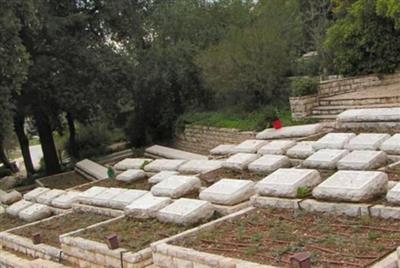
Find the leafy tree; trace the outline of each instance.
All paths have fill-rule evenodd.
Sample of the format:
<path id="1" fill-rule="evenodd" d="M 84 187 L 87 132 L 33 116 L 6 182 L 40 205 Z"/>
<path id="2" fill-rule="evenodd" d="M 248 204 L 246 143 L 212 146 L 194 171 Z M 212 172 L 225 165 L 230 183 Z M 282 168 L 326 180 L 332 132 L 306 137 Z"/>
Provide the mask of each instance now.
<path id="1" fill-rule="evenodd" d="M 396 0 L 377 0 L 377 12 L 379 15 L 394 19 L 396 27 L 398 30 L 400 27 L 400 2 Z"/>

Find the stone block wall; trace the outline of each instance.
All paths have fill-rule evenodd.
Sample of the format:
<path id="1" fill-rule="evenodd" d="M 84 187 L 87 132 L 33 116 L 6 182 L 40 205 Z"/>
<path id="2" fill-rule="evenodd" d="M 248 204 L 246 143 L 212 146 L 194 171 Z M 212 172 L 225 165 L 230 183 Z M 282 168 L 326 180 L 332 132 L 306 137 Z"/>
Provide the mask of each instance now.
<path id="1" fill-rule="evenodd" d="M 318 101 L 318 96 L 316 95 L 307 95 L 309 96 L 291 97 L 290 98 L 290 104 L 292 116 L 293 120 L 297 120 L 305 118 L 310 115 L 311 115 L 313 108 L 317 105 Z"/>
<path id="2" fill-rule="evenodd" d="M 237 129 L 218 128 L 212 127 L 192 125 L 187 125 L 184 131 L 176 137 L 175 143 L 174 147 L 182 150 L 197 153 L 208 155 L 209 154 L 209 150 L 221 144 L 238 144 L 248 139 L 254 139 L 256 135 L 256 132 L 248 131 L 241 131 Z"/>
<path id="3" fill-rule="evenodd" d="M 326 97 L 362 90 L 366 88 L 375 86 L 379 86 L 383 84 L 383 80 L 381 80 L 378 76 L 374 75 L 367 75 L 369 76 L 357 77 L 347 78 L 339 80 L 329 81 L 324 81 L 320 83 L 319 94 L 320 97 Z"/>

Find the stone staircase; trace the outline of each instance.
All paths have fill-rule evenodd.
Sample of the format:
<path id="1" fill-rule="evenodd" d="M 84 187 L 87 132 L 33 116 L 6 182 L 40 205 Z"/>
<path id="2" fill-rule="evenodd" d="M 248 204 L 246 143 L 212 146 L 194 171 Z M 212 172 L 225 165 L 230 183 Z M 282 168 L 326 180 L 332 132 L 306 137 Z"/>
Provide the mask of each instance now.
<path id="1" fill-rule="evenodd" d="M 373 76 L 335 81 L 325 83 L 322 84 L 319 92 L 317 104 L 313 109 L 310 117 L 319 120 L 334 120 L 338 114 L 349 109 L 376 108 L 381 108 L 400 107 L 400 74 L 396 72 L 396 74 L 384 76 L 383 79 Z"/>

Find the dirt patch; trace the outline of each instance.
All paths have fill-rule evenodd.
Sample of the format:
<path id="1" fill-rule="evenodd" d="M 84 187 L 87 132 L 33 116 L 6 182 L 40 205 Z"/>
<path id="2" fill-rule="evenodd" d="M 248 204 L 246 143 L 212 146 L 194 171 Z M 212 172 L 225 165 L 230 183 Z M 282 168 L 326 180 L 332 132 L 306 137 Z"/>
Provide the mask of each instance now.
<path id="1" fill-rule="evenodd" d="M 46 187 L 53 189 L 66 189 L 91 182 L 92 181 L 88 179 L 78 173 L 74 171 L 70 172 L 44 178 L 40 179 L 40 182 Z"/>
<path id="2" fill-rule="evenodd" d="M 203 232 L 194 237 L 175 243 L 180 246 L 192 248 L 201 251 L 250 261 L 263 264 L 283 266 L 288 266 L 290 256 L 297 252 L 309 251 L 311 255 L 313 266 L 322 267 L 366 267 L 395 250 L 400 242 L 400 234 L 399 221 L 382 219 L 341 217 L 334 217 L 327 215 L 298 212 L 295 214 L 294 210 L 272 209 L 259 209 L 243 216 L 231 222 L 224 222 L 217 228 Z"/>
<path id="3" fill-rule="evenodd" d="M 256 182 L 259 181 L 267 176 L 268 175 L 265 175 L 253 173 L 247 170 L 239 171 L 229 169 L 225 168 L 221 168 L 216 170 L 200 175 L 200 178 L 205 181 L 210 185 L 213 183 L 218 181 L 224 178 L 234 179 L 251 180 Z"/>
<path id="4" fill-rule="evenodd" d="M 43 243 L 59 248 L 60 247 L 59 240 L 59 235 L 63 234 L 101 222 L 111 218 L 106 216 L 88 213 L 83 213 L 77 212 L 69 214 L 43 222 L 13 231 L 12 233 L 16 235 L 22 236 L 31 239 L 33 234 L 38 232 L 42 232 L 42 239 Z"/>
<path id="5" fill-rule="evenodd" d="M 13 228 L 27 224 L 28 223 L 16 217 L 14 217 L 6 213 L 2 213 L 4 214 L 0 214 L 0 232 L 5 231 L 9 229 Z"/>
<path id="6" fill-rule="evenodd" d="M 123 188 L 130 189 L 146 190 L 150 190 L 151 186 L 152 185 L 148 183 L 147 177 L 146 179 L 142 179 L 137 181 L 131 182 L 126 182 L 118 181 L 114 179 L 107 179 L 101 180 L 75 188 L 75 190 L 80 191 L 85 191 L 89 189 L 94 186 L 107 187 Z"/>

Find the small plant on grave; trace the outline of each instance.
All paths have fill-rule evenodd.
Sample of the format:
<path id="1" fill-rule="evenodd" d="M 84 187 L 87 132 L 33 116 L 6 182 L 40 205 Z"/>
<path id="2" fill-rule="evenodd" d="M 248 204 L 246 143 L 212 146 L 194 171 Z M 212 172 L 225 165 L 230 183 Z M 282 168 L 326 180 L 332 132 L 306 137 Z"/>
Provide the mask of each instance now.
<path id="1" fill-rule="evenodd" d="M 306 198 L 310 196 L 311 196 L 311 189 L 308 187 L 299 187 L 297 190 L 297 198 Z"/>
<path id="2" fill-rule="evenodd" d="M 251 241 L 254 242 L 258 242 L 262 240 L 263 239 L 263 235 L 261 233 L 257 233 L 251 236 Z"/>
<path id="3" fill-rule="evenodd" d="M 144 170 L 145 166 L 146 166 L 151 163 L 151 161 L 145 160 L 141 166 L 140 165 L 140 169 Z"/>

